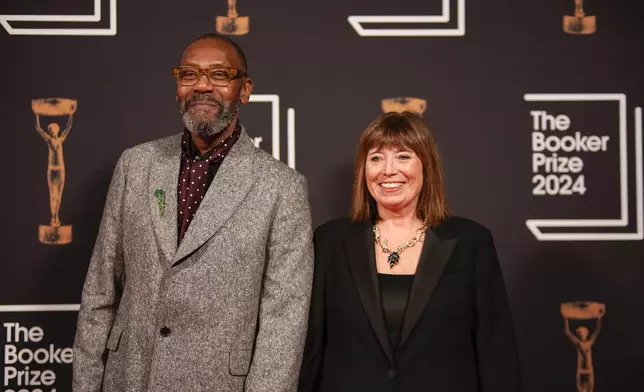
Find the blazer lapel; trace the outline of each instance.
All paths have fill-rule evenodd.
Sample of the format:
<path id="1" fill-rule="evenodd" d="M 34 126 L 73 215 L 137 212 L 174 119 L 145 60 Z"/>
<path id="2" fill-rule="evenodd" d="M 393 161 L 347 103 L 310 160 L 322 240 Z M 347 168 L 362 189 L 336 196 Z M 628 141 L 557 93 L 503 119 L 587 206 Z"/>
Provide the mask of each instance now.
<path id="1" fill-rule="evenodd" d="M 172 260 L 177 248 L 177 190 L 180 165 L 180 135 L 166 139 L 159 147 L 160 153 L 151 164 L 148 183 L 149 206 L 155 231 L 158 238 L 160 248 L 168 261 Z"/>
<path id="2" fill-rule="evenodd" d="M 392 350 L 385 324 L 380 293 L 380 287 L 377 275 L 375 260 L 374 241 L 372 227 L 369 221 L 363 222 L 365 223 L 352 225 L 353 232 L 348 237 L 349 241 L 345 242 L 345 246 L 347 254 L 347 259 L 361 302 L 377 338 L 390 361 L 394 362 Z"/>
<path id="3" fill-rule="evenodd" d="M 402 346 L 408 338 L 412 330 L 419 320 L 441 276 L 458 239 L 440 240 L 432 230 L 428 230 L 426 234 L 420 259 L 410 292 L 407 307 L 404 314 L 402 328 L 398 346 Z"/>
<path id="4" fill-rule="evenodd" d="M 172 263 L 174 265 L 197 249 L 213 236 L 232 215 L 246 195 L 255 181 L 255 175 L 253 165 L 256 148 L 247 133 L 242 128 L 242 135 L 232 148 L 224 160 L 198 209 L 175 254 Z"/>

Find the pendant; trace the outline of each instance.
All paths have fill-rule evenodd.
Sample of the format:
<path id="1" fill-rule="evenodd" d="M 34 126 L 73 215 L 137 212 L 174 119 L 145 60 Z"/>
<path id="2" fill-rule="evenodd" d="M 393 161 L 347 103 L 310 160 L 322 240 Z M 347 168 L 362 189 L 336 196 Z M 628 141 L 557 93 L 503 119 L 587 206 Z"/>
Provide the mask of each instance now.
<path id="1" fill-rule="evenodd" d="M 390 266 L 390 268 L 392 268 L 398 264 L 399 260 L 399 254 L 397 251 L 393 251 L 388 257 L 388 262 Z"/>

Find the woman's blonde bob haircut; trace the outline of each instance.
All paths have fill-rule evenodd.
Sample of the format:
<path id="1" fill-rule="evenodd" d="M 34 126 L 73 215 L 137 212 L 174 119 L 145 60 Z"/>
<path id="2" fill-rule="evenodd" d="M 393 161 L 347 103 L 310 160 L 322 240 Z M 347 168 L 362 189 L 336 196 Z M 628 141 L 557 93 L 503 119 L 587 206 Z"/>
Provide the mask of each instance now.
<path id="1" fill-rule="evenodd" d="M 401 113 L 393 112 L 382 114 L 370 123 L 361 135 L 357 150 L 353 181 L 353 189 L 351 215 L 352 221 L 378 220 L 376 204 L 367 187 L 365 173 L 366 160 L 369 151 L 385 146 L 397 149 L 405 149 L 413 151 L 421 161 L 423 169 L 423 184 L 420 192 L 416 210 L 418 218 L 426 222 L 428 227 L 433 227 L 438 225 L 450 215 L 446 200 L 444 181 L 440 159 L 434 138 L 424 121 L 417 114 L 405 111 Z"/>

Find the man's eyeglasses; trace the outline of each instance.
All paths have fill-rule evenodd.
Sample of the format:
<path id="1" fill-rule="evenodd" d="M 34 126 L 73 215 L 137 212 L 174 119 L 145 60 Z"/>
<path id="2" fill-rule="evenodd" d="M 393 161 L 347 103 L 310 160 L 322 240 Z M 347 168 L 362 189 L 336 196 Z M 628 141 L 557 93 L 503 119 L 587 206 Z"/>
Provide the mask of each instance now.
<path id="1" fill-rule="evenodd" d="M 204 74 L 213 85 L 221 87 L 225 87 L 229 85 L 232 80 L 247 76 L 247 74 L 234 68 L 213 68 L 203 69 L 192 67 L 181 66 L 172 68 L 173 73 L 178 83 L 184 86 L 191 86 L 197 83 L 201 76 Z"/>

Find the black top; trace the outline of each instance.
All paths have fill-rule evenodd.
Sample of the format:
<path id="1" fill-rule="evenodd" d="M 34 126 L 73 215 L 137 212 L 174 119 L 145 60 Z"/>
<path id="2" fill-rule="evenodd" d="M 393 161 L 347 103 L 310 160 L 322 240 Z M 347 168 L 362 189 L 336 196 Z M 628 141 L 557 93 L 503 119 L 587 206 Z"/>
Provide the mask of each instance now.
<path id="1" fill-rule="evenodd" d="M 401 329 L 403 317 L 407 304 L 410 289 L 413 281 L 414 275 L 403 275 L 383 274 L 379 273 L 378 276 L 380 284 L 383 310 L 390 342 L 393 348 L 397 347 Z"/>

